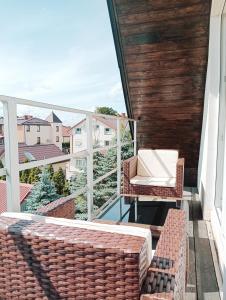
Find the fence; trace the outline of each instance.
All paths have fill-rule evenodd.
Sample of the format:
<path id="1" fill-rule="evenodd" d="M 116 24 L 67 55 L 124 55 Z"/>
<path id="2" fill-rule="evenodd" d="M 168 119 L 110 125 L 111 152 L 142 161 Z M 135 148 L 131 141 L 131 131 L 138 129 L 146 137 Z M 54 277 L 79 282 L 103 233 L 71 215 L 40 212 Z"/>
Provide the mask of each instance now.
<path id="1" fill-rule="evenodd" d="M 5 164 L 4 168 L 0 169 L 0 176 L 6 175 L 7 193 L 7 211 L 16 212 L 20 211 L 20 200 L 19 202 L 20 191 L 19 172 L 24 170 L 64 161 L 76 158 L 77 154 L 75 153 L 68 154 L 57 157 L 19 164 L 18 153 L 17 118 L 17 105 L 24 105 L 32 107 L 54 110 L 78 114 L 82 114 L 86 116 L 87 148 L 86 154 L 87 160 L 87 184 L 73 194 L 74 198 L 87 192 L 88 220 L 92 220 L 93 212 L 93 192 L 94 186 L 114 173 L 117 173 L 117 194 L 120 195 L 121 183 L 121 164 L 122 166 L 121 151 L 122 147 L 129 144 L 133 144 L 134 148 L 134 154 L 136 154 L 137 150 L 136 130 L 137 124 L 135 120 L 119 116 L 114 116 L 94 113 L 89 111 L 71 108 L 18 98 L 6 96 L 0 96 L 0 100 L 3 105 L 5 153 Z M 97 116 L 117 120 L 117 135 L 116 144 L 104 147 L 94 148 L 93 141 L 93 117 Z M 117 148 L 117 167 L 104 175 L 94 180 L 93 175 L 93 154 L 98 151 L 104 151 L 112 148 Z M 133 127 L 133 133 L 134 139 L 130 141 L 122 142 L 121 137 L 121 121 L 128 121 Z"/>

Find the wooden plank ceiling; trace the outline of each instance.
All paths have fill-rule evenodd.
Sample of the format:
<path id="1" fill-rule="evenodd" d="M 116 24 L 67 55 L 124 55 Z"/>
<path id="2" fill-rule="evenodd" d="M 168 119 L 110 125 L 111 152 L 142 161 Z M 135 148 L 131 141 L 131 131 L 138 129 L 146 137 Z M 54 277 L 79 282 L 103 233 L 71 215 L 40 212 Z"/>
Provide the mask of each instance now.
<path id="1" fill-rule="evenodd" d="M 148 148 L 179 149 L 181 157 L 186 157 L 186 175 L 185 180 L 187 185 L 196 185 L 203 110 L 203 106 L 206 74 L 208 51 L 210 0 L 108 0 L 108 5 L 124 91 L 127 108 L 129 116 L 138 119 L 138 135 L 139 147 Z"/>

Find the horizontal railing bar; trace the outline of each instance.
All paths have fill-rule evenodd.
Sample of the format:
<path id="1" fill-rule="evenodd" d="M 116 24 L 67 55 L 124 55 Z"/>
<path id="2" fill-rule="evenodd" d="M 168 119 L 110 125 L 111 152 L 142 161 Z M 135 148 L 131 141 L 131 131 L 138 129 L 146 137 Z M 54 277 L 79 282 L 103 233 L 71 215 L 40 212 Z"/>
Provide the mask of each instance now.
<path id="1" fill-rule="evenodd" d="M 1 168 L 0 171 L 0 176 L 4 176 L 8 174 L 7 173 L 6 168 Z"/>
<path id="2" fill-rule="evenodd" d="M 128 141 L 120 144 L 122 145 L 120 146 L 130 145 L 128 144 L 133 144 L 134 142 L 134 140 L 130 140 L 132 141 Z"/>
<path id="3" fill-rule="evenodd" d="M 115 145 L 101 147 L 97 148 L 94 148 L 93 151 L 94 153 L 107 150 L 112 149 L 117 147 L 117 144 L 113 144 Z"/>
<path id="4" fill-rule="evenodd" d="M 69 196 L 65 197 L 66 199 L 68 197 L 69 199 L 73 197 L 78 197 L 80 195 L 85 193 L 86 191 L 87 193 L 88 188 L 87 190 L 87 186 L 84 187 L 80 189 L 74 193 L 70 194 Z"/>
<path id="5" fill-rule="evenodd" d="M 115 145 L 101 147 L 97 148 L 94 148 L 93 151 L 94 153 L 97 152 L 103 151 L 115 148 L 117 147 L 117 144 L 113 144 Z M 127 142 L 121 143 L 121 146 L 123 146 L 134 143 L 134 140 L 132 140 Z"/>
<path id="6" fill-rule="evenodd" d="M 61 111 L 74 113 L 81 114 L 89 115 L 94 116 L 105 117 L 111 119 L 119 119 L 126 120 L 134 122 L 136 120 L 120 116 L 115 116 L 103 114 L 96 113 L 89 111 L 78 109 L 70 108 L 62 106 L 36 101 L 29 100 L 20 98 L 13 97 L 2 95 L 0 95 L 0 101 L 4 102 L 15 101 L 17 104 L 30 106 L 43 108 L 53 110 L 57 110 Z"/>
<path id="7" fill-rule="evenodd" d="M 19 165 L 19 171 L 21 171 L 37 167 L 45 165 L 53 164 L 54 163 L 67 161 L 71 159 L 72 158 L 84 158 L 88 156 L 88 153 L 84 152 L 84 153 L 81 157 L 81 153 L 77 152 L 78 153 L 64 155 L 55 157 L 52 158 L 35 161 L 33 161 L 25 163 Z"/>
<path id="8" fill-rule="evenodd" d="M 99 218 L 99 216 L 101 216 L 108 208 L 110 204 L 112 205 L 114 201 L 116 201 L 117 198 L 118 200 L 117 193 L 116 193 L 112 195 L 101 207 L 97 209 L 93 215 L 93 218 Z"/>
<path id="9" fill-rule="evenodd" d="M 93 185 L 95 185 L 103 180 L 113 174 L 117 171 L 117 168 L 114 168 L 114 169 L 107 173 L 102 176 L 101 176 L 95 180 L 93 181 Z"/>

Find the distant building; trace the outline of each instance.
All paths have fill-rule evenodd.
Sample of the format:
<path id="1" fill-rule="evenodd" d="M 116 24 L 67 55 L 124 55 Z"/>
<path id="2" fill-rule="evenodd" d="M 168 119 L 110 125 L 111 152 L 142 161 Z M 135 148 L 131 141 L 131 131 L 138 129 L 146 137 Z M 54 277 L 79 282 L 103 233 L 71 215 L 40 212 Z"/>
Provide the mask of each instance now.
<path id="1" fill-rule="evenodd" d="M 21 211 L 25 207 L 26 199 L 29 195 L 32 189 L 33 185 L 30 184 L 20 183 L 20 201 Z M 0 213 L 6 212 L 7 208 L 7 199 L 6 182 L 4 181 L 0 181 Z"/>
<path id="2" fill-rule="evenodd" d="M 70 153 L 70 141 L 71 127 L 69 126 L 63 126 L 62 129 L 63 142 L 62 143 L 62 151 L 67 154 Z"/>
<path id="3" fill-rule="evenodd" d="M 17 117 L 17 122 L 18 142 L 23 143 L 27 145 L 44 144 L 54 144 L 62 150 L 63 135 L 62 137 L 62 128 L 63 126 L 61 121 L 53 111 L 51 113 L 46 120 L 34 117 L 30 115 L 26 115 L 22 117 Z M 4 143 L 4 119 L 0 117 L 0 145 Z"/>
<path id="4" fill-rule="evenodd" d="M 70 153 L 77 153 L 79 156 L 70 160 L 66 167 L 66 173 L 67 179 L 84 169 L 86 166 L 86 159 L 87 141 L 86 123 L 86 119 L 84 119 L 72 127 L 70 133 L 71 133 L 70 138 Z M 113 144 L 116 137 L 117 127 L 117 123 L 116 119 L 107 119 L 103 117 L 99 117 L 95 116 L 93 119 L 93 143 L 94 147 L 102 147 L 109 146 Z"/>
<path id="5" fill-rule="evenodd" d="M 71 128 L 70 126 L 63 126 L 62 129 L 63 143 L 70 143 Z"/>
<path id="6" fill-rule="evenodd" d="M 117 123 L 116 119 L 107 119 L 103 117 L 94 117 L 93 120 L 93 143 L 94 147 L 100 147 L 109 146 L 112 144 L 113 140 L 116 136 L 117 127 Z M 87 144 L 86 123 L 86 119 L 84 119 L 78 123 L 71 128 L 71 153 L 74 153 L 87 149 Z"/>

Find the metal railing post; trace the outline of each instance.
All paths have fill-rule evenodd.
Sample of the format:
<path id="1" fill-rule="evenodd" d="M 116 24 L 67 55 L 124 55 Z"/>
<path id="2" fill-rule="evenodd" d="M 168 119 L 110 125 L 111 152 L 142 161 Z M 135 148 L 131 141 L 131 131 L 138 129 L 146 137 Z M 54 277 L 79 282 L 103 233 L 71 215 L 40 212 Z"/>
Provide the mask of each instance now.
<path id="1" fill-rule="evenodd" d="M 88 152 L 87 163 L 87 189 L 88 187 L 87 196 L 88 216 L 88 221 L 90 221 L 92 220 L 93 210 L 93 138 L 92 115 L 87 115 L 86 118 L 87 139 L 87 148 Z"/>
<path id="2" fill-rule="evenodd" d="M 117 119 L 117 195 L 119 196 L 121 193 L 121 125 L 120 119 Z"/>
<path id="3" fill-rule="evenodd" d="M 134 156 L 138 155 L 137 154 L 137 123 L 138 122 L 134 121 Z"/>
<path id="4" fill-rule="evenodd" d="M 4 121 L 4 126 L 5 158 L 6 177 L 7 195 L 7 211 L 16 212 L 20 212 L 20 191 L 19 172 L 18 149 L 17 125 L 17 104 L 12 100 L 7 101 L 3 101 Z"/>

